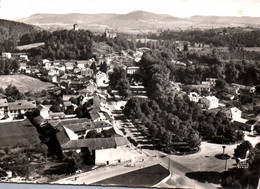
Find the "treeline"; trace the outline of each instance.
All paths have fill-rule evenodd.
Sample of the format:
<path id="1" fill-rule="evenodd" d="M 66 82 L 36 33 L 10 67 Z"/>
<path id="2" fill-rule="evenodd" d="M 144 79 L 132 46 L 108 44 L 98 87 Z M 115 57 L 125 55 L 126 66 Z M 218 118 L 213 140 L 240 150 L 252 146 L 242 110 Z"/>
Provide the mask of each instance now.
<path id="1" fill-rule="evenodd" d="M 206 30 L 200 31 L 202 30 L 197 30 L 189 31 L 191 30 L 184 31 L 180 31 L 166 30 L 161 32 L 158 36 L 154 34 L 150 34 L 149 38 L 165 40 L 169 40 L 188 41 L 192 43 L 200 43 L 211 44 L 218 47 L 219 46 L 234 46 L 255 47 L 259 47 L 260 45 L 260 31 L 256 29 L 252 31 L 246 31 L 242 29 L 231 29 L 226 28 L 222 29 L 212 29 Z"/>
<path id="2" fill-rule="evenodd" d="M 188 59 L 193 61 L 195 63 L 192 65 L 187 64 L 187 66 L 170 65 L 169 67 L 173 74 L 176 81 L 181 82 L 184 84 L 195 84 L 199 83 L 209 77 L 213 78 L 217 78 L 224 79 L 228 83 L 237 83 L 245 85 L 258 85 L 260 82 L 260 62 L 255 62 L 253 63 L 245 60 L 239 61 L 231 61 L 227 63 L 220 62 L 217 57 L 211 56 L 201 56 L 194 54 L 192 55 L 188 55 Z"/>
<path id="3" fill-rule="evenodd" d="M 90 31 L 86 30 L 80 30 L 76 31 L 72 30 L 61 30 L 57 31 L 52 32 L 50 35 L 47 31 L 46 33 L 42 32 L 41 34 L 34 34 L 33 33 L 31 37 L 26 36 L 22 38 L 24 38 L 28 37 L 29 38 L 22 41 L 38 42 L 36 41 L 41 39 L 41 38 L 45 39 L 45 44 L 43 47 L 39 47 L 34 49 L 30 49 L 29 52 L 30 53 L 32 57 L 34 57 L 38 55 L 42 56 L 44 58 L 49 58 L 53 60 L 58 59 L 88 59 L 92 57 L 93 57 L 92 50 L 92 43 L 93 35 Z M 39 38 L 36 37 L 38 36 Z"/>
<path id="4" fill-rule="evenodd" d="M 20 65 L 19 67 L 19 63 L 17 59 L 0 59 L 0 75 L 9 75 L 11 73 L 16 73 L 19 69 Z"/>
<path id="5" fill-rule="evenodd" d="M 21 37 L 19 43 L 19 45 L 25 45 L 33 43 L 42 42 L 46 41 L 51 35 L 51 32 L 44 30 L 43 31 L 28 33 L 27 33 L 22 36 Z"/>

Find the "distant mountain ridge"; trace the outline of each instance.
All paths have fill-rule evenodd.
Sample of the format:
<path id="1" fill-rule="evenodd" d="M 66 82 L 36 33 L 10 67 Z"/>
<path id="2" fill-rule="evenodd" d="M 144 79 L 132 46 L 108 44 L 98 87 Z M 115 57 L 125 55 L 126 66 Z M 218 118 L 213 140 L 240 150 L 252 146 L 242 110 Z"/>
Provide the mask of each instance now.
<path id="1" fill-rule="evenodd" d="M 165 14 L 157 14 L 149 12 L 137 10 L 126 14 L 114 14 L 110 13 L 94 14 L 83 14 L 79 13 L 63 14 L 36 14 L 26 18 L 22 18 L 17 20 L 18 21 L 39 26 L 46 29 L 58 29 L 65 28 L 67 29 L 72 28 L 73 23 L 77 23 L 81 29 L 87 29 L 95 31 L 103 31 L 106 29 L 111 29 L 124 32 L 143 32 L 159 30 L 164 29 L 186 29 L 199 28 L 206 29 L 210 28 L 227 27 L 233 27 L 237 26 L 246 27 L 248 26 L 253 27 L 260 27 L 260 17 L 245 17 L 223 16 L 195 16 L 187 18 L 180 18 Z"/>

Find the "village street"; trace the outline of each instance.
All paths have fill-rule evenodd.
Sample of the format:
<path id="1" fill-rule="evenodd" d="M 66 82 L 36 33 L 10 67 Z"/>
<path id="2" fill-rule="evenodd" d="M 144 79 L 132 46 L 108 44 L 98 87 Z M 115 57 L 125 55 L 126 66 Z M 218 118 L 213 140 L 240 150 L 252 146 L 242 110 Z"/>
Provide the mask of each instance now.
<path id="1" fill-rule="evenodd" d="M 236 163 L 234 159 L 224 160 L 217 159 L 215 155 L 223 153 L 223 144 L 215 144 L 206 142 L 202 142 L 201 149 L 198 153 L 181 156 L 167 154 L 155 149 L 149 140 L 123 115 L 122 110 L 122 106 L 125 106 L 126 101 L 110 101 L 108 104 L 108 109 L 112 112 L 115 119 L 115 123 L 118 129 L 124 129 L 125 133 L 125 137 L 130 137 L 139 143 L 138 147 L 132 146 L 132 155 L 133 153 L 132 163 L 127 165 L 123 164 L 115 166 L 110 166 L 100 167 L 84 173 L 80 173 L 52 183 L 61 184 L 93 184 L 99 181 L 116 176 L 137 170 L 146 167 L 157 164 L 160 164 L 171 171 L 171 178 L 166 181 L 155 186 L 162 187 L 166 187 L 170 188 L 175 187 L 210 188 L 214 189 L 220 187 L 221 179 L 218 183 L 212 184 L 207 182 L 207 179 L 197 180 L 186 175 L 201 174 L 205 173 L 209 175 L 213 173 L 212 177 L 219 176 L 225 169 L 225 162 L 226 164 L 226 169 L 228 169 L 236 166 Z M 225 145 L 225 153 L 232 157 L 237 144 Z M 246 134 L 245 140 L 249 140 L 254 145 L 259 142 L 259 137 L 251 137 Z"/>

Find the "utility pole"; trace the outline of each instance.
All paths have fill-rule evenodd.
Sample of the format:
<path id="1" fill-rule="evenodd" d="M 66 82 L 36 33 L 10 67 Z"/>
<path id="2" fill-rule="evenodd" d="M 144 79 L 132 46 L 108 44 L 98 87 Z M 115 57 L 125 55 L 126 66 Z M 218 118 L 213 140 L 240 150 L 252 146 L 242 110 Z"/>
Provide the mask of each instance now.
<path id="1" fill-rule="evenodd" d="M 170 160 L 170 155 L 169 153 L 169 158 L 168 167 L 169 173 L 170 171 L 170 165 L 171 167 Z"/>

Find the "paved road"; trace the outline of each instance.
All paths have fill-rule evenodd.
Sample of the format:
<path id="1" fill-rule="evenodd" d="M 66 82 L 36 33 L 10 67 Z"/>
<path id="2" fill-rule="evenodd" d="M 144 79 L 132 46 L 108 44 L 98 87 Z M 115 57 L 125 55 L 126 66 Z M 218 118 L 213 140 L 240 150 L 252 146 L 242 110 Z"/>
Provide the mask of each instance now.
<path id="1" fill-rule="evenodd" d="M 138 130 L 129 120 L 125 118 L 120 107 L 121 106 L 114 103 L 109 104 L 109 108 L 112 113 L 117 113 L 113 116 L 116 118 L 120 118 L 115 120 L 119 128 L 124 128 L 126 132 L 126 136 L 129 136 L 139 142 L 139 147 L 142 147 L 142 152 L 148 156 L 146 157 L 153 158 L 153 161 L 159 162 L 162 165 L 167 168 L 170 168 L 170 170 L 173 176 L 171 177 L 176 177 L 176 174 L 177 175 L 185 180 L 185 184 L 189 187 L 204 188 L 211 189 L 219 187 L 219 186 L 213 184 L 203 183 L 193 180 L 185 176 L 186 173 L 195 171 L 190 168 L 185 166 L 175 161 L 173 156 L 170 156 L 170 162 L 169 159 L 169 155 L 157 150 L 154 150 L 144 149 L 144 147 L 152 147 L 151 142 L 149 142 L 147 138 L 140 133 Z M 162 184 L 158 186 L 165 187 L 181 187 L 182 183 L 177 183 L 174 185 Z"/>

